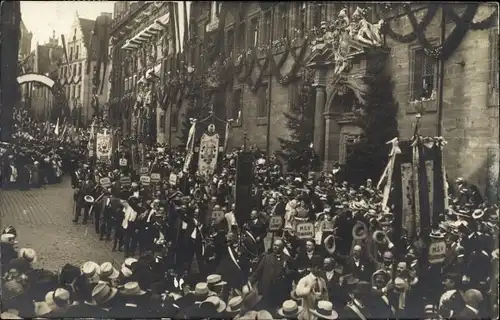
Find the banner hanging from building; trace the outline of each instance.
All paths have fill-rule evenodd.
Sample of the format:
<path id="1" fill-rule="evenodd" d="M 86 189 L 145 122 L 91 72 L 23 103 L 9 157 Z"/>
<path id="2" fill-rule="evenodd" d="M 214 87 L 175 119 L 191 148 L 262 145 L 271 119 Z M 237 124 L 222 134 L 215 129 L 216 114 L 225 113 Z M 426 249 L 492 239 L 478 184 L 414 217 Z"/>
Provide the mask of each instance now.
<path id="1" fill-rule="evenodd" d="M 198 169 L 199 174 L 203 175 L 208 176 L 212 175 L 216 167 L 219 148 L 219 135 L 215 133 L 210 135 L 205 133 L 201 136 L 199 156 Z"/>
<path id="2" fill-rule="evenodd" d="M 111 159 L 112 149 L 112 136 L 108 133 L 98 133 L 96 139 L 96 155 L 98 160 L 103 161 L 107 161 Z"/>

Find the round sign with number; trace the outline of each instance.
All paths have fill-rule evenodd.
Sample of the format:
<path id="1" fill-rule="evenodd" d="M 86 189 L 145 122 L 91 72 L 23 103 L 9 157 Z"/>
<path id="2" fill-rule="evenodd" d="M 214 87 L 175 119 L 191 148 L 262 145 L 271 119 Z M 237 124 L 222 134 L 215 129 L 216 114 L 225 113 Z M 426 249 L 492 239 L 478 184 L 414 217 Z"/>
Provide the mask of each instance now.
<path id="1" fill-rule="evenodd" d="M 296 227 L 296 233 L 298 238 L 301 239 L 310 239 L 314 238 L 315 234 L 314 229 L 314 224 L 312 223 L 307 222 L 303 223 L 298 223 Z"/>
<path id="2" fill-rule="evenodd" d="M 147 167 L 141 167 L 139 172 L 140 172 L 141 175 L 144 175 L 149 173 L 149 168 Z"/>
<path id="3" fill-rule="evenodd" d="M 127 159 L 123 158 L 122 157 L 119 161 L 119 165 L 122 166 L 127 166 Z"/>

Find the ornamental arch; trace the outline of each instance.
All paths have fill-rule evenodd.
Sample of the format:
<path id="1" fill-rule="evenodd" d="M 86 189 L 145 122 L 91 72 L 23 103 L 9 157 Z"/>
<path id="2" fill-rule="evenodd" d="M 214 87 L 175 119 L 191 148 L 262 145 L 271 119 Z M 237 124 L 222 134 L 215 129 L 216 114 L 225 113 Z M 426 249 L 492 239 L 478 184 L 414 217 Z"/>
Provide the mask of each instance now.
<path id="1" fill-rule="evenodd" d="M 62 86 L 57 82 L 45 75 L 36 73 L 27 73 L 17 77 L 17 81 L 19 85 L 33 82 L 41 84 L 49 88 L 55 98 L 54 102 L 54 106 L 50 112 L 50 117 L 53 121 L 57 118 L 66 118 L 70 116 L 70 110 L 68 102 L 64 91 Z"/>

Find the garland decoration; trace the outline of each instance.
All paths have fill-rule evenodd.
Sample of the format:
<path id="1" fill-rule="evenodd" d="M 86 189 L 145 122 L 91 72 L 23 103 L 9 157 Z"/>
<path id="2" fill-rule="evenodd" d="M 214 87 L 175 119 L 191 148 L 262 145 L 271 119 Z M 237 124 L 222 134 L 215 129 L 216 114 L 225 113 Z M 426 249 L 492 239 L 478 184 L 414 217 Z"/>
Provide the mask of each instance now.
<path id="1" fill-rule="evenodd" d="M 463 26 L 472 30 L 484 30 L 493 27 L 498 19 L 498 11 L 497 7 L 492 14 L 483 20 L 478 22 L 468 22 L 457 14 L 450 5 L 445 5 L 444 8 L 446 14 L 455 24 Z"/>
<path id="2" fill-rule="evenodd" d="M 423 47 L 426 54 L 436 59 L 446 61 L 460 45 L 468 30 L 465 24 L 457 24 L 451 33 L 440 45 L 436 46 L 431 45 L 427 39 L 423 31 L 417 32 L 417 38 L 420 44 Z M 475 15 L 479 6 L 479 3 L 472 3 L 467 5 L 467 7 L 462 17 L 463 21 L 467 23 L 467 24 L 471 22 Z M 414 30 L 418 30 L 418 24 L 415 16 L 407 6 L 407 13 L 411 24 Z"/>
<path id="3" fill-rule="evenodd" d="M 413 31 L 405 35 L 399 34 L 393 30 L 390 26 L 388 22 L 384 23 L 382 27 L 382 31 L 395 40 L 401 43 L 408 43 L 417 40 L 417 34 L 424 31 L 428 26 L 432 20 L 435 16 L 438 10 L 438 6 L 434 3 L 430 3 L 427 10 L 426 14 L 420 23 L 413 27 Z M 411 8 L 407 5 L 405 5 L 405 9 L 407 12 L 411 12 Z"/>

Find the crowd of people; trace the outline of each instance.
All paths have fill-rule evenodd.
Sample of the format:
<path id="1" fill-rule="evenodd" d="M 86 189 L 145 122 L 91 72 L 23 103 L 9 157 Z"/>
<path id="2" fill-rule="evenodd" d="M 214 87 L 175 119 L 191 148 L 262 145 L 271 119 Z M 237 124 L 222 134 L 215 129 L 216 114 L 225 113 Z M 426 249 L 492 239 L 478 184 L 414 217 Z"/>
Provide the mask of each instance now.
<path id="1" fill-rule="evenodd" d="M 147 150 L 143 164 L 148 170 L 133 170 L 131 157 L 126 147 L 116 153 L 108 164 L 87 160 L 83 152 L 70 170 L 75 202 L 74 223 L 92 223 L 99 240 L 113 242 L 113 250 L 124 251 L 124 263 L 118 267 L 109 262 L 88 261 L 79 267 L 68 262 L 57 274 L 36 267 L 36 251 L 29 248 L 16 249 L 17 231 L 11 226 L 2 232 L 3 314 L 1 318 L 50 317 L 110 318 L 165 318 L 317 319 L 426 318 L 491 318 L 498 314 L 498 244 L 498 207 L 483 200 L 478 190 L 460 178 L 456 180 L 456 194 L 450 194 L 450 206 L 439 218 L 429 237 L 435 241 L 444 241 L 446 246 L 444 261 L 429 262 L 423 242 L 406 237 L 395 239 L 393 233 L 394 212 L 381 208 L 382 195 L 369 179 L 360 187 L 338 180 L 334 172 L 321 174 L 285 173 L 276 157 L 266 157 L 254 147 L 254 181 L 250 217 L 242 220 L 235 210 L 236 159 L 238 151 L 220 156 L 218 168 L 210 179 L 183 170 L 185 155 L 183 150 L 154 146 Z M 305 227 L 313 224 L 312 232 Z M 153 173 L 160 179 L 153 181 Z"/>

